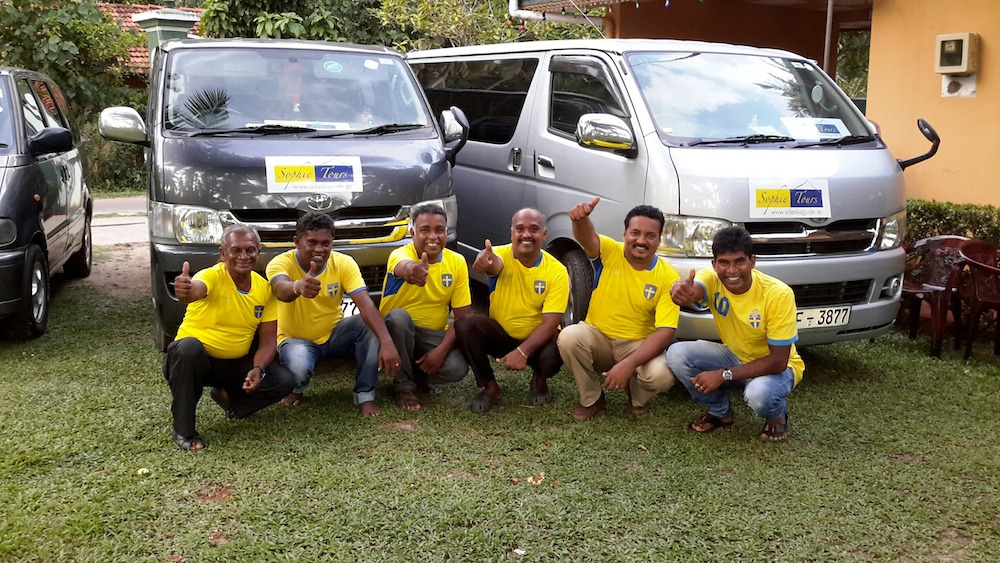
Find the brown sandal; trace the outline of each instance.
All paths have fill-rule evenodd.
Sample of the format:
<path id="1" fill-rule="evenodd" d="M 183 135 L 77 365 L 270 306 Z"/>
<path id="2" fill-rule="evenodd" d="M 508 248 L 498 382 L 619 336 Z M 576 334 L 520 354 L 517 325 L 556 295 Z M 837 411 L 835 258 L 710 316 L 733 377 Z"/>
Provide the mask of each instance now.
<path id="1" fill-rule="evenodd" d="M 688 431 L 698 433 L 709 433 L 721 427 L 731 427 L 734 423 L 734 417 L 731 410 L 728 414 L 721 418 L 710 413 L 706 413 L 701 417 L 688 425 Z M 695 427 L 704 427 L 701 431 Z M 707 429 L 704 425 L 708 425 Z"/>

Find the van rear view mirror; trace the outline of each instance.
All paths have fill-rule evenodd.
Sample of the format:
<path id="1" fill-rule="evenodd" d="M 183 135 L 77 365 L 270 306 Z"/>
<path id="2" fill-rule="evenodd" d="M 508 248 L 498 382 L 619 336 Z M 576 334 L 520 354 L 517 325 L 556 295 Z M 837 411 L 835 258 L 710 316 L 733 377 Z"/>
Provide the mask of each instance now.
<path id="1" fill-rule="evenodd" d="M 577 143 L 584 147 L 601 150 L 609 150 L 633 159 L 637 153 L 636 143 L 630 127 L 623 119 L 613 115 L 597 113 L 582 114 L 579 119 L 576 132 Z"/>

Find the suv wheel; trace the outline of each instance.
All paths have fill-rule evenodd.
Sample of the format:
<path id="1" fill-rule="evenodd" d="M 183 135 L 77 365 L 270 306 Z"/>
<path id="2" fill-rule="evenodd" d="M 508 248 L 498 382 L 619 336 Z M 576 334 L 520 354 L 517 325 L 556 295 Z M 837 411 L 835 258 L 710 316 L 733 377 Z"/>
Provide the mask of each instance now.
<path id="1" fill-rule="evenodd" d="M 28 246 L 25 256 L 25 269 L 21 287 L 21 294 L 22 306 L 18 314 L 11 318 L 11 322 L 7 328 L 8 335 L 20 339 L 38 338 L 46 331 L 49 314 L 49 272 L 46 257 L 41 248 L 33 244 Z"/>
<path id="2" fill-rule="evenodd" d="M 91 273 L 93 262 L 93 244 L 91 228 L 91 218 L 89 215 L 86 219 L 82 237 L 82 245 L 80 249 L 71 256 L 62 269 L 66 275 L 73 278 L 87 278 Z"/>

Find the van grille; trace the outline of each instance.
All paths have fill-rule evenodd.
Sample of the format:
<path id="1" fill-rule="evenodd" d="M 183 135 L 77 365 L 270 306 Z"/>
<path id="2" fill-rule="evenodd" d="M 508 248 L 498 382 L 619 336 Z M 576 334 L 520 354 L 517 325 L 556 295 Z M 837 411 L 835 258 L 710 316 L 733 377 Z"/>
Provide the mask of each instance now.
<path id="1" fill-rule="evenodd" d="M 361 243 L 372 241 L 399 241 L 406 235 L 406 222 L 408 218 L 408 208 L 397 206 L 374 206 L 372 207 L 348 207 L 328 213 L 335 223 L 335 241 L 342 242 Z M 285 208 L 286 209 L 234 209 L 229 212 L 234 221 L 247 224 L 256 228 L 261 238 L 262 243 L 274 245 L 286 244 L 291 245 L 295 232 L 295 222 L 307 212 L 301 210 Z"/>
<path id="2" fill-rule="evenodd" d="M 744 226 L 752 235 L 754 243 L 754 253 L 759 256 L 810 256 L 854 253 L 874 250 L 879 231 L 879 219 L 860 219 L 839 221 L 820 227 L 812 226 L 796 222 L 748 222 Z"/>
<path id="3" fill-rule="evenodd" d="M 842 282 L 810 284 L 792 285 L 791 289 L 795 295 L 796 306 L 800 308 L 840 304 L 850 304 L 854 305 L 867 303 L 871 285 L 871 280 L 855 280 Z"/>

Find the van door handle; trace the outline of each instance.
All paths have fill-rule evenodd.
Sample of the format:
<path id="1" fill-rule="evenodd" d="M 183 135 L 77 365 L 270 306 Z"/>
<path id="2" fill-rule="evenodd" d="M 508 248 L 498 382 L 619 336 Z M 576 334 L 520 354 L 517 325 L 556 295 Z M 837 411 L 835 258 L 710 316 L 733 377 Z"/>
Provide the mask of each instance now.
<path id="1" fill-rule="evenodd" d="M 555 169 L 554 161 L 549 157 L 542 155 L 538 155 L 536 161 L 539 166 Z"/>
<path id="2" fill-rule="evenodd" d="M 521 167 L 522 150 L 516 147 L 511 150 L 511 170 L 515 172 L 520 171 Z"/>

